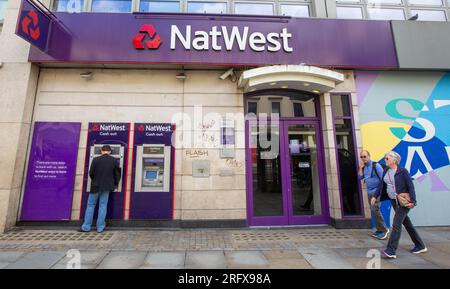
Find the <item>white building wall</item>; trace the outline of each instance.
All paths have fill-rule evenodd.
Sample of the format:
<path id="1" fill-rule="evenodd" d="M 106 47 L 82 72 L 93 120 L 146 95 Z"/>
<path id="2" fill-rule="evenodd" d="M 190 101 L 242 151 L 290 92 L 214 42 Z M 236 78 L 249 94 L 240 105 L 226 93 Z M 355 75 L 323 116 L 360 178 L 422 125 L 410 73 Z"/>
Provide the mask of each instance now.
<path id="1" fill-rule="evenodd" d="M 246 219 L 245 162 L 245 136 L 244 122 L 236 121 L 237 150 L 235 159 L 221 159 L 219 146 L 210 147 L 218 142 L 219 120 L 211 120 L 207 113 L 219 113 L 222 117 L 228 113 L 243 114 L 243 97 L 236 84 L 228 80 L 221 80 L 217 77 L 224 71 L 186 71 L 187 79 L 183 81 L 174 78 L 179 71 L 174 70 L 118 69 L 91 69 L 94 77 L 90 80 L 82 79 L 79 73 L 87 71 L 80 69 L 65 69 L 41 68 L 33 121 L 69 121 L 82 123 L 79 148 L 72 214 L 72 220 L 79 220 L 81 195 L 88 122 L 172 122 L 172 117 L 177 114 L 185 113 L 190 122 L 178 127 L 175 134 L 179 137 L 198 134 L 202 141 L 195 145 L 184 142 L 185 146 L 177 143 L 175 166 L 175 219 L 191 220 L 212 219 Z M 210 178 L 195 178 L 192 174 L 192 161 L 197 159 L 209 160 L 211 167 Z M 129 172 L 127 183 L 126 218 L 128 218 L 131 181 Z M 222 170 L 232 171 L 232 176 L 221 176 Z M 194 110 L 202 111 L 203 118 L 194 116 Z M 207 151 L 206 155 L 197 156 L 195 150 Z M 213 123 L 213 131 L 204 131 Z M 128 165 L 130 173 L 132 159 L 130 156 Z M 129 157 L 132 152 L 130 143 Z"/>

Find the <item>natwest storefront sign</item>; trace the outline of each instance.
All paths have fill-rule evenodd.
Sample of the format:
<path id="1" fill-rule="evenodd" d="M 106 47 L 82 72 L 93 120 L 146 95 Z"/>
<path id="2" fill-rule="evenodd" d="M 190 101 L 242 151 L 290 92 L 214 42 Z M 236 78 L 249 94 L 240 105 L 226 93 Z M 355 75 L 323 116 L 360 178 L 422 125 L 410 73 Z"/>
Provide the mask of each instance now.
<path id="1" fill-rule="evenodd" d="M 47 44 L 48 40 L 51 21 L 49 17 L 35 2 L 28 0 L 24 0 L 21 4 L 21 6 L 17 22 L 16 29 L 15 33 L 20 37 L 39 49 L 45 51 L 47 48 Z"/>
<path id="2" fill-rule="evenodd" d="M 171 36 L 170 49 L 175 50 L 178 42 L 188 51 L 192 48 L 196 50 L 208 50 L 221 51 L 225 49 L 231 52 L 235 46 L 241 51 L 245 51 L 249 47 L 254 51 L 259 52 L 268 51 L 273 52 L 277 52 L 282 49 L 286 52 L 292 52 L 293 48 L 289 46 L 289 40 L 293 35 L 287 32 L 287 28 L 282 28 L 281 34 L 272 32 L 265 35 L 260 32 L 256 32 L 250 33 L 248 25 L 240 29 L 236 26 L 229 27 L 225 26 L 212 26 L 209 31 L 192 31 L 191 25 L 186 25 L 183 33 L 177 25 L 171 25 Z"/>
<path id="3" fill-rule="evenodd" d="M 70 41 L 62 41 L 58 35 L 52 35 L 50 42 L 52 56 L 33 48 L 30 52 L 30 62 L 91 63 L 160 64 L 177 64 L 255 66 L 279 64 L 304 64 L 327 67 L 370 68 L 394 68 L 398 67 L 390 21 L 363 21 L 332 19 L 297 18 L 266 16 L 213 15 L 183 14 L 164 14 L 152 13 L 148 14 L 96 13 L 61 13 L 56 13 L 58 18 L 72 33 Z"/>

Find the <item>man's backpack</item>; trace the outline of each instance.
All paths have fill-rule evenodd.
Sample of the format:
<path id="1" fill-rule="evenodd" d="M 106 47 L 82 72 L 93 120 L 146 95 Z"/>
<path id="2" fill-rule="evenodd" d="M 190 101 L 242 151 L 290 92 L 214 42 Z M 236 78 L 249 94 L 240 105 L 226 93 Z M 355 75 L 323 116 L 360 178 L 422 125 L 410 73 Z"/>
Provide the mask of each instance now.
<path id="1" fill-rule="evenodd" d="M 379 175 L 377 169 L 376 171 L 376 166 L 378 163 L 374 161 L 372 161 L 372 165 L 371 178 L 375 172 L 375 174 L 376 174 L 379 180 L 381 180 L 381 176 Z M 385 165 L 380 163 L 381 168 L 382 166 L 383 171 L 384 171 L 386 167 Z"/>

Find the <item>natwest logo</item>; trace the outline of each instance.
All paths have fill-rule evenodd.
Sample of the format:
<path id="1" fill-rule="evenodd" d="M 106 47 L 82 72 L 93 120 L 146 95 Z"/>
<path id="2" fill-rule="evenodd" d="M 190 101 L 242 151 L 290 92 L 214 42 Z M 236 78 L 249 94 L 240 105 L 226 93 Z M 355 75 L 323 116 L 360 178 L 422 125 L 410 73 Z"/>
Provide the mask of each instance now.
<path id="1" fill-rule="evenodd" d="M 146 37 L 148 35 L 149 40 L 144 41 L 144 42 L 148 49 L 158 49 L 162 43 L 161 39 L 153 25 L 149 24 L 145 24 L 140 27 L 139 32 L 133 39 L 132 41 L 133 45 L 136 49 L 144 49 L 143 41 Z"/>
<path id="2" fill-rule="evenodd" d="M 220 51 L 224 50 L 231 51 L 237 47 L 240 51 L 245 51 L 249 48 L 256 52 L 262 52 L 266 51 L 273 52 L 283 51 L 289 53 L 294 51 L 289 42 L 293 35 L 288 32 L 288 28 L 282 28 L 281 31 L 265 33 L 257 32 L 251 32 L 248 26 L 240 28 L 236 26 L 215 26 L 211 27 L 210 31 L 193 31 L 192 26 L 187 24 L 182 30 L 176 25 L 171 25 L 170 38 L 170 49 L 175 51 L 180 44 L 186 50 L 208 51 L 209 50 Z M 160 47 L 161 43 L 161 39 L 153 25 L 149 24 L 145 24 L 140 27 L 140 32 L 133 39 L 133 44 L 136 49 L 144 49 L 144 43 L 150 49 L 156 49 Z M 147 35 L 150 40 L 143 41 Z"/>
<path id="3" fill-rule="evenodd" d="M 99 124 L 95 123 L 97 124 L 93 124 L 91 129 L 93 132 L 106 131 L 125 131 L 127 130 L 127 126 L 126 125 L 108 124 Z"/>
<path id="4" fill-rule="evenodd" d="M 175 25 L 171 25 L 171 44 L 170 49 L 176 50 L 176 43 L 180 42 L 183 47 L 187 50 L 193 49 L 198 50 L 211 50 L 220 51 L 225 49 L 230 52 L 236 45 L 241 52 L 246 50 L 248 45 L 253 51 L 260 52 L 266 51 L 277 52 L 282 49 L 286 52 L 293 52 L 293 48 L 290 46 L 289 41 L 292 35 L 287 28 L 282 28 L 280 32 L 273 32 L 265 34 L 258 32 L 254 32 L 250 33 L 249 27 L 244 27 L 240 29 L 236 26 L 229 27 L 225 26 L 218 27 L 214 25 L 210 31 L 192 31 L 191 25 L 185 26 L 184 33 Z"/>
<path id="5" fill-rule="evenodd" d="M 37 12 L 33 10 L 32 10 L 22 19 L 21 24 L 22 32 L 27 35 L 28 35 L 34 40 L 38 40 L 41 34 L 40 35 L 40 30 L 38 26 L 39 22 L 39 18 Z M 32 27 L 30 27 L 31 25 L 32 23 Z"/>
<path id="6" fill-rule="evenodd" d="M 146 125 L 145 127 L 145 131 L 156 132 L 171 132 L 172 130 L 172 129 L 171 125 Z"/>

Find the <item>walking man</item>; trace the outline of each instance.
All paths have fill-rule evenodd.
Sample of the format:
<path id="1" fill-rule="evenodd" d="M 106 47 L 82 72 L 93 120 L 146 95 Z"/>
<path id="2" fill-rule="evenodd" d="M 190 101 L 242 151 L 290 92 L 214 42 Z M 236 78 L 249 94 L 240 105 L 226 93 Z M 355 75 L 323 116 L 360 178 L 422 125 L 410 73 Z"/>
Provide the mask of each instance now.
<path id="1" fill-rule="evenodd" d="M 84 222 L 81 228 L 81 232 L 90 232 L 94 215 L 94 211 L 98 201 L 99 201 L 99 207 L 97 221 L 97 232 L 99 233 L 103 232 L 106 226 L 105 221 L 109 196 L 110 192 L 114 191 L 118 186 L 121 176 L 121 172 L 119 164 L 113 156 L 111 156 L 111 147 L 108 145 L 104 145 L 101 149 L 101 156 L 94 158 L 89 171 L 89 175 L 91 179 L 91 186 L 86 209 Z"/>
<path id="2" fill-rule="evenodd" d="M 376 232 L 372 234 L 372 237 L 382 240 L 388 238 L 389 230 L 386 225 L 383 217 L 380 211 L 380 199 L 375 197 L 376 201 L 372 204 L 370 199 L 374 198 L 380 183 L 382 180 L 383 173 L 383 169 L 381 165 L 371 160 L 370 154 L 367 150 L 363 150 L 360 156 L 361 160 L 361 164 L 359 170 L 359 179 L 365 181 L 368 193 L 368 199 L 370 204 L 371 212 L 375 222 L 376 228 Z"/>

